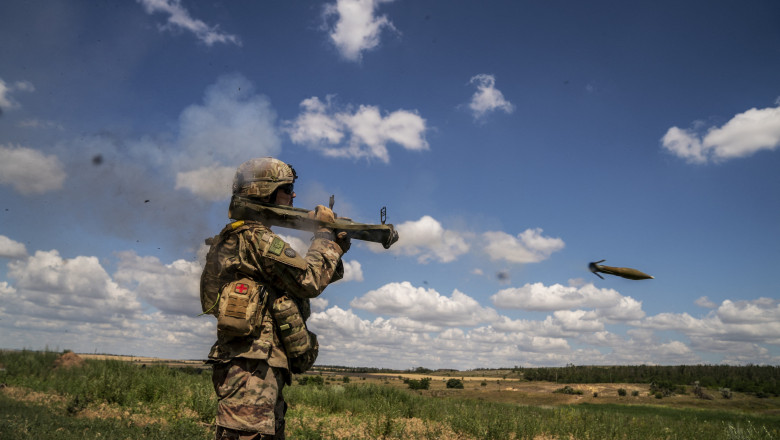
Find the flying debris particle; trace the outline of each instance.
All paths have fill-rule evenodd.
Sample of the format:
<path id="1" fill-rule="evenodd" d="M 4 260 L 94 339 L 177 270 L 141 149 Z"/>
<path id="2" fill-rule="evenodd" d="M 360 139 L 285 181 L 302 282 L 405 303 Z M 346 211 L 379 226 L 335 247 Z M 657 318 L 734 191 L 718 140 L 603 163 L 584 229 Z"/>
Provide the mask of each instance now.
<path id="1" fill-rule="evenodd" d="M 103 158 L 101 154 L 95 154 L 97 155 L 93 156 L 92 161 L 93 165 L 98 166 L 102 164 L 103 162 Z"/>
<path id="2" fill-rule="evenodd" d="M 496 276 L 499 281 L 504 282 L 508 281 L 510 278 L 510 276 L 508 272 L 504 271 L 501 271 L 497 272 Z"/>
<path id="3" fill-rule="evenodd" d="M 143 202 L 145 203 L 149 203 L 150 201 L 151 200 L 147 199 Z"/>

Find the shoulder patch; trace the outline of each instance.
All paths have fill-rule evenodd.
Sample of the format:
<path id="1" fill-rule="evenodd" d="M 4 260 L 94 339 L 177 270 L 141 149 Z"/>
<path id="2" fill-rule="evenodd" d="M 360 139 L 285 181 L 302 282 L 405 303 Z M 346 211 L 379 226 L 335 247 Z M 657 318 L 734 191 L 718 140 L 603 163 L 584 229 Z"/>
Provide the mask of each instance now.
<path id="1" fill-rule="evenodd" d="M 277 256 L 281 255 L 285 247 L 285 242 L 279 238 L 278 237 L 274 237 L 268 249 L 268 252 L 273 254 Z"/>
<path id="2" fill-rule="evenodd" d="M 303 270 L 304 270 L 308 267 L 308 263 L 282 239 L 272 233 L 263 236 L 261 240 L 266 243 L 263 249 L 263 256 L 277 262 Z"/>

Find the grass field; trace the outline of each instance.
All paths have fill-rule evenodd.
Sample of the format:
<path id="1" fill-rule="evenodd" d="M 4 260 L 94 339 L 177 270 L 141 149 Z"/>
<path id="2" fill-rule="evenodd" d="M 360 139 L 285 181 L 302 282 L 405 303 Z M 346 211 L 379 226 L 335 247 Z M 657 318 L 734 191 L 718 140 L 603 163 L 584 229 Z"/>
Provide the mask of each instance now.
<path id="1" fill-rule="evenodd" d="M 687 393 L 659 399 L 650 394 L 647 384 L 569 384 L 584 393 L 577 395 L 554 393 L 562 384 L 467 374 L 431 375 L 429 390 L 411 391 L 403 380 L 421 376 L 362 374 L 322 372 L 323 385 L 292 385 L 284 390 L 290 406 L 287 417 L 287 439 L 459 439 L 710 439 L 780 439 L 780 398 L 760 398 L 736 392 L 730 400 L 718 396 L 706 401 Z M 170 367 L 164 360 L 144 359 L 140 362 L 128 362 L 114 358 L 81 360 L 62 366 L 63 353 L 0 352 L 0 439 L 133 439 L 212 438 L 215 403 L 208 370 L 196 362 Z M 463 380 L 463 389 L 446 388 L 446 381 L 453 378 Z M 624 396 L 617 395 L 620 388 L 627 390 Z"/>

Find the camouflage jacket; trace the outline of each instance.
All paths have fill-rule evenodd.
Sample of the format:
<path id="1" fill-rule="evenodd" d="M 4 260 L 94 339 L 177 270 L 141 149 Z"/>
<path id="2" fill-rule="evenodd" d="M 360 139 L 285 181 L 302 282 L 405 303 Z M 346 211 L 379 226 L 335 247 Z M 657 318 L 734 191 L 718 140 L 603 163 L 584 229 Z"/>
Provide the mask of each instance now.
<path id="1" fill-rule="evenodd" d="M 307 318 L 310 312 L 309 299 L 316 297 L 331 283 L 343 278 L 342 250 L 335 242 L 324 238 L 314 238 L 305 256 L 300 255 L 262 223 L 250 221 L 229 224 L 212 242 L 204 273 L 217 274 L 222 285 L 243 277 L 249 277 L 267 287 L 269 294 L 279 296 L 285 293 L 298 300 L 302 314 Z M 234 358 L 265 359 L 271 367 L 288 368 L 288 360 L 267 306 L 258 332 L 246 337 L 234 338 L 218 333 L 218 339 L 212 347 L 208 356 L 211 361 L 226 361 Z"/>

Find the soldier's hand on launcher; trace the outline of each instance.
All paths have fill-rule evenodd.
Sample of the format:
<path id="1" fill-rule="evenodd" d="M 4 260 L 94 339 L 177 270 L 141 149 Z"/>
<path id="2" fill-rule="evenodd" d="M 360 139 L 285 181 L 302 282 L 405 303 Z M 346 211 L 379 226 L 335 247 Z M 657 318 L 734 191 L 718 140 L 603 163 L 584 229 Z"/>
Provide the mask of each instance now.
<path id="1" fill-rule="evenodd" d="M 351 245 L 351 238 L 347 232 L 337 232 L 335 242 L 342 250 L 344 254 L 350 249 Z"/>
<path id="2" fill-rule="evenodd" d="M 317 205 L 314 210 L 308 213 L 309 217 L 322 222 L 331 223 L 335 222 L 335 215 L 331 209 L 322 205 Z M 334 240 L 341 249 L 344 254 L 351 248 L 351 237 L 345 231 L 337 232 L 326 228 L 322 228 L 335 234 Z"/>
<path id="3" fill-rule="evenodd" d="M 319 221 L 330 223 L 335 222 L 335 215 L 331 209 L 322 205 L 317 205 L 314 210 L 309 212 L 309 217 Z"/>

